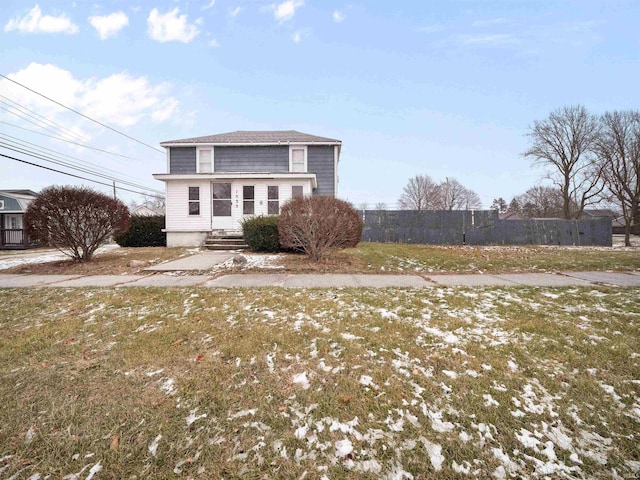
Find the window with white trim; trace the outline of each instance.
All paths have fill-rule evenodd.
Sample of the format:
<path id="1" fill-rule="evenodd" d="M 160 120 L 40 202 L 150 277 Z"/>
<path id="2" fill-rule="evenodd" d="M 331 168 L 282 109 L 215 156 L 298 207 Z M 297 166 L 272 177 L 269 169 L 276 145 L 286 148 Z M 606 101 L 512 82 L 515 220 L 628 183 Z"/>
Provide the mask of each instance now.
<path id="1" fill-rule="evenodd" d="M 276 186 L 268 186 L 268 198 L 267 203 L 268 211 L 268 215 L 279 215 L 279 188 L 276 184 Z"/>
<path id="2" fill-rule="evenodd" d="M 189 200 L 188 205 L 189 215 L 200 215 L 200 187 L 188 187 L 188 196 Z"/>
<path id="3" fill-rule="evenodd" d="M 290 146 L 290 172 L 303 173 L 307 172 L 307 148 L 303 146 L 302 147 L 294 146 Z"/>
<path id="4" fill-rule="evenodd" d="M 212 165 L 213 157 L 213 150 L 210 148 L 200 148 L 197 150 L 198 154 L 198 173 L 212 173 L 213 171 Z"/>
<path id="5" fill-rule="evenodd" d="M 243 188 L 243 215 L 253 215 L 255 211 L 255 186 L 249 186 L 245 185 Z"/>
<path id="6" fill-rule="evenodd" d="M 292 198 L 303 197 L 303 186 L 292 186 Z"/>

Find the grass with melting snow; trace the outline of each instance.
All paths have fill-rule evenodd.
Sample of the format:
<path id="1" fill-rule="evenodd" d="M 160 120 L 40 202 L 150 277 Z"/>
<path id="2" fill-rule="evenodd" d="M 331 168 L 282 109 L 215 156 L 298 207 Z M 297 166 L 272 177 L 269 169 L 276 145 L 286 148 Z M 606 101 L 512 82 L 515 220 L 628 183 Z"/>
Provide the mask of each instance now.
<path id="1" fill-rule="evenodd" d="M 513 272 L 538 272 L 571 270 L 575 271 L 598 270 L 614 270 L 623 271 L 640 269 L 640 255 L 637 247 L 622 248 L 614 247 L 507 246 L 442 246 L 370 243 L 362 243 L 355 249 L 348 250 L 353 263 L 364 266 L 363 270 L 373 272 L 382 271 L 390 273 L 469 273 L 486 272 L 490 273 Z"/>
<path id="2" fill-rule="evenodd" d="M 0 478 L 318 478 L 458 478 L 473 477 L 628 478 L 640 475 L 640 332 L 640 289 L 572 288 L 486 288 L 284 290 L 130 289 L 0 289 L 0 403 Z"/>

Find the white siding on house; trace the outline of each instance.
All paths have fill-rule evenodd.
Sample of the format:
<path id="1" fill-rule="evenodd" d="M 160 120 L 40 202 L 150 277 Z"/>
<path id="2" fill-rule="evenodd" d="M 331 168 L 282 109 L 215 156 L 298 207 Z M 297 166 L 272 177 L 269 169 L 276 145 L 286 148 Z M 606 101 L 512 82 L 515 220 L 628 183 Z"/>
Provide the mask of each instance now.
<path id="1" fill-rule="evenodd" d="M 304 196 L 312 195 L 312 190 L 310 181 L 300 181 L 294 182 L 271 179 L 265 180 L 244 180 L 232 182 L 232 212 L 234 227 L 239 230 L 243 219 L 252 215 L 243 215 L 243 186 L 253 185 L 255 196 L 255 209 L 254 216 L 268 215 L 268 186 L 273 186 L 277 185 L 279 188 L 279 196 L 280 208 L 287 201 L 291 199 L 293 185 L 298 185 L 303 187 Z"/>
<path id="2" fill-rule="evenodd" d="M 166 182 L 166 231 L 211 231 L 211 200 L 210 181 L 183 180 L 175 180 Z M 200 215 L 189 215 L 189 187 L 200 187 Z"/>
<path id="3" fill-rule="evenodd" d="M 196 180 L 188 180 L 172 179 L 166 181 L 166 226 L 168 246 L 201 245 L 206 237 L 206 232 L 217 229 L 228 229 L 228 226 L 216 225 L 215 220 L 212 216 L 212 179 Z M 241 230 L 242 220 L 252 215 L 243 215 L 243 186 L 254 186 L 254 216 L 268 215 L 268 186 L 279 186 L 279 202 L 280 208 L 287 201 L 291 199 L 293 186 L 302 186 L 304 195 L 312 196 L 312 188 L 311 179 L 290 180 L 286 179 L 236 179 L 230 180 L 231 186 L 232 208 L 232 229 Z M 189 187 L 200 187 L 200 215 L 189 215 Z M 229 217 L 217 217 L 223 220 Z"/>

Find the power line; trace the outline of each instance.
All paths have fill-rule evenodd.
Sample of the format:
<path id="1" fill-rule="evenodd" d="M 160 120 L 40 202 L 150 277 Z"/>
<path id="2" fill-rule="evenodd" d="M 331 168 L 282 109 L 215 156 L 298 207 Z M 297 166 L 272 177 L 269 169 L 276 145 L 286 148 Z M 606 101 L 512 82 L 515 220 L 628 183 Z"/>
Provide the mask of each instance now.
<path id="1" fill-rule="evenodd" d="M 64 153 L 45 147 L 36 144 L 10 135 L 0 133 L 0 140 L 4 139 L 9 142 L 9 146 L 28 149 L 36 149 L 40 155 L 53 155 L 54 160 L 50 160 L 54 163 L 63 164 L 68 167 L 98 176 L 101 176 L 137 187 L 152 190 L 151 188 L 141 184 L 135 184 L 114 176 L 121 173 L 113 170 L 93 164 L 68 154 Z M 81 163 L 73 162 L 69 163 L 59 157 L 65 157 Z M 124 176 L 135 180 L 132 176 L 124 175 Z M 106 172 L 100 175 L 99 170 Z M 88 169 L 93 166 L 93 170 Z M 21 152 L 24 153 L 32 153 L 30 152 Z"/>
<path id="2" fill-rule="evenodd" d="M 55 121 L 42 115 L 35 111 L 1 94 L 0 97 L 5 100 L 0 100 L 0 103 L 7 105 L 11 108 L 18 110 L 22 115 L 26 115 L 41 123 L 46 124 L 47 129 L 51 130 L 52 127 L 54 127 L 66 136 L 73 138 L 78 138 L 83 140 L 87 140 L 87 137 L 66 127 Z M 8 112 L 16 115 L 15 112 Z"/>
<path id="3" fill-rule="evenodd" d="M 59 102 L 22 84 L 0 73 L 0 77 L 4 78 L 21 87 L 46 99 L 95 123 L 114 132 L 151 149 L 159 153 L 163 154 L 166 153 L 150 145 L 127 134 L 107 125 L 84 114 Z"/>
<path id="4" fill-rule="evenodd" d="M 99 184 L 107 186 L 112 187 L 112 184 L 107 183 L 73 174 L 41 165 L 7 155 L 0 153 L 0 157 L 6 158 L 44 169 L 65 175 Z M 156 198 L 164 198 L 157 195 L 151 195 L 146 192 L 142 192 L 129 189 L 122 187 L 118 187 L 118 189 L 142 195 L 145 195 Z"/>
<path id="5" fill-rule="evenodd" d="M 45 161 L 69 168 L 98 177 L 107 179 L 116 182 L 138 188 L 162 194 L 163 192 L 148 187 L 143 185 L 127 181 L 119 178 L 82 167 L 48 155 L 48 154 L 35 151 L 19 144 L 8 144 L 0 141 L 0 147 L 2 147 L 15 152 L 20 153 Z"/>
<path id="6" fill-rule="evenodd" d="M 92 145 L 88 145 L 76 142 L 52 135 L 48 135 L 48 134 L 16 125 L 9 122 L 1 121 L 0 119 L 0 123 L 16 128 L 47 137 L 56 140 L 68 143 L 88 149 L 109 154 L 123 158 L 133 160 L 133 158 L 125 155 L 91 146 Z"/>

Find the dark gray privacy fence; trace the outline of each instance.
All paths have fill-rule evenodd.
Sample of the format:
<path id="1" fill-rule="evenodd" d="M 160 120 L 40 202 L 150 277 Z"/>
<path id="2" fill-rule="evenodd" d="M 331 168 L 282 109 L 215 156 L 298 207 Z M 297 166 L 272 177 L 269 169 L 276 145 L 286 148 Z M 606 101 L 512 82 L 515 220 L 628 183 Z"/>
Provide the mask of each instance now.
<path id="1" fill-rule="evenodd" d="M 397 211 L 365 210 L 360 212 L 364 225 L 362 241 L 378 242 L 453 245 L 467 244 L 472 245 L 553 245 L 612 246 L 612 223 L 610 218 L 592 218 L 576 220 L 542 219 L 512 220 L 500 220 L 497 211 L 416 211 L 401 210 Z"/>

